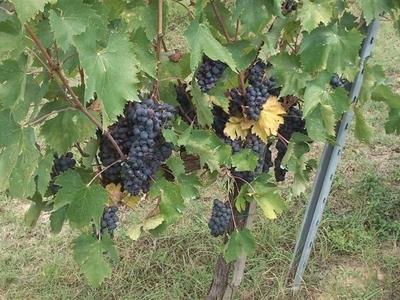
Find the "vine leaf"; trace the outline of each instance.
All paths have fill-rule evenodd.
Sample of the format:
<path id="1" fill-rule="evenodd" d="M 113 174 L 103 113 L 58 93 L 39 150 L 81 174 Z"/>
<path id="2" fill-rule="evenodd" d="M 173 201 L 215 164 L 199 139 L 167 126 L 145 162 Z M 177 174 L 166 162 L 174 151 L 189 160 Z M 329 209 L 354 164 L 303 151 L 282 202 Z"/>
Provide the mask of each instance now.
<path id="1" fill-rule="evenodd" d="M 282 165 L 286 166 L 288 170 L 294 174 L 294 181 L 292 187 L 293 195 L 297 196 L 304 192 L 308 186 L 310 172 L 313 167 L 313 161 L 306 161 L 306 156 L 304 155 L 310 151 L 310 147 L 308 143 L 312 140 L 307 136 L 297 132 L 295 132 L 291 137 L 287 150 L 286 154 L 282 161 Z"/>
<path id="2" fill-rule="evenodd" d="M 330 105 L 325 105 L 318 103 L 311 113 L 304 116 L 306 122 L 307 132 L 310 138 L 316 141 L 324 141 L 328 138 L 335 136 L 335 119 L 334 117 L 335 113 Z"/>
<path id="3" fill-rule="evenodd" d="M 14 17 L 14 22 L 11 20 L 7 20 L 0 22 L 0 40 L 2 41 L 0 44 L 0 52 L 5 51 L 9 51 L 22 48 L 21 52 L 23 48 L 24 36 L 24 30 L 22 30 L 21 25 L 17 19 Z"/>
<path id="4" fill-rule="evenodd" d="M 50 175 L 54 162 L 53 163 L 54 160 L 53 153 L 49 152 L 41 159 L 35 172 L 35 178 L 37 191 L 42 195 L 46 195 L 45 194 L 48 188 L 50 180 L 51 180 Z"/>
<path id="5" fill-rule="evenodd" d="M 73 37 L 84 32 L 89 24 L 90 20 L 98 18 L 94 10 L 89 5 L 82 3 L 82 0 L 59 0 L 57 3 L 57 10 L 50 10 L 49 15 L 50 25 L 55 37 L 57 40 L 61 49 L 67 51 L 73 41 Z"/>
<path id="6" fill-rule="evenodd" d="M 47 204 L 39 193 L 35 193 L 33 197 L 30 200 L 33 202 L 25 213 L 24 218 L 25 223 L 27 227 L 32 228 L 36 225 L 38 219 L 43 209 L 46 205 Z"/>
<path id="7" fill-rule="evenodd" d="M 156 215 L 149 218 L 144 221 L 134 225 L 132 227 L 127 230 L 127 234 L 131 239 L 135 241 L 138 240 L 143 230 L 144 231 L 148 231 L 156 228 L 161 225 L 164 221 L 164 217 L 161 215 Z"/>
<path id="8" fill-rule="evenodd" d="M 316 27 L 321 23 L 327 25 L 332 17 L 333 12 L 333 8 L 335 4 L 336 0 L 318 0 L 314 1 L 308 0 L 304 0 L 301 8 L 298 13 L 298 20 L 300 20 L 303 26 L 306 31 L 310 31 Z"/>
<path id="9" fill-rule="evenodd" d="M 257 177 L 255 181 L 252 182 L 252 188 L 254 189 L 249 189 L 248 196 L 252 197 L 262 209 L 265 216 L 270 219 L 274 219 L 277 217 L 276 213 L 281 213 L 285 208 L 286 210 L 286 205 L 284 201 L 278 192 L 278 187 L 270 182 L 266 182 L 266 179 L 270 177 L 260 175 L 262 176 Z"/>
<path id="10" fill-rule="evenodd" d="M 385 124 L 385 129 L 387 134 L 395 133 L 399 135 L 400 133 L 400 109 L 394 109 L 392 108 L 389 112 L 389 114 L 387 122 Z"/>
<path id="11" fill-rule="evenodd" d="M 25 24 L 25 22 L 33 18 L 39 11 L 43 12 L 44 8 L 47 3 L 54 3 L 57 1 L 55 0 L 37 0 L 33 1 L 19 0 L 13 0 L 12 2 L 14 3 L 17 14 L 18 17 L 22 24 Z"/>
<path id="12" fill-rule="evenodd" d="M 72 224 L 78 228 L 83 228 L 89 224 L 92 219 L 97 220 L 101 217 L 103 210 L 103 205 L 108 202 L 108 194 L 106 190 L 99 185 L 95 185 L 87 186 L 82 180 L 81 176 L 75 170 L 69 170 L 62 173 L 57 177 L 55 183 L 63 187 L 58 192 L 55 197 L 54 210 L 58 210 L 66 205 L 69 205 L 66 218 L 67 217 Z"/>
<path id="13" fill-rule="evenodd" d="M 192 101 L 196 108 L 197 118 L 198 123 L 203 126 L 209 126 L 212 124 L 213 120 L 213 116 L 211 111 L 209 99 L 207 94 L 201 92 L 196 80 L 193 77 L 192 84 Z"/>
<path id="14" fill-rule="evenodd" d="M 369 23 L 374 19 L 378 17 L 381 13 L 385 12 L 390 13 L 393 6 L 393 1 L 391 0 L 361 0 L 361 5 L 363 9 L 363 13 L 367 22 L 368 23 Z"/>
<path id="15" fill-rule="evenodd" d="M 201 183 L 198 177 L 195 173 L 190 173 L 192 174 L 183 174 L 178 177 L 178 182 L 180 183 L 181 191 L 181 195 L 183 199 L 187 201 L 195 199 L 199 194 L 199 187 L 201 187 Z"/>
<path id="16" fill-rule="evenodd" d="M 373 133 L 373 128 L 368 124 L 367 124 L 361 111 L 359 107 L 355 106 L 354 109 L 356 123 L 355 124 L 355 135 L 358 140 L 367 144 L 370 144 L 372 139 Z"/>
<path id="17" fill-rule="evenodd" d="M 176 177 L 185 173 L 185 170 L 184 163 L 181 157 L 177 156 L 171 156 L 166 162 L 167 166 L 169 167 L 172 172 L 172 174 Z"/>
<path id="18" fill-rule="evenodd" d="M 265 1 L 261 0 L 238 0 L 236 6 L 236 8 L 234 12 L 232 18 L 234 22 L 240 18 L 243 25 L 254 33 L 259 33 L 260 29 L 270 20 L 271 16 L 268 11 L 265 7 Z"/>
<path id="19" fill-rule="evenodd" d="M 51 230 L 53 234 L 57 234 L 61 232 L 63 224 L 64 224 L 66 218 L 69 205 L 65 205 L 65 206 L 55 211 L 52 211 L 50 217 L 50 224 Z"/>
<path id="20" fill-rule="evenodd" d="M 109 262 L 105 258 L 105 251 L 115 263 L 119 260 L 117 252 L 113 243 L 107 234 L 103 235 L 101 240 L 97 239 L 90 235 L 86 234 L 82 234 L 73 241 L 73 249 L 75 261 L 81 265 L 81 270 L 89 282 L 93 287 L 97 287 L 103 282 L 105 278 L 111 276 L 111 270 Z"/>
<path id="21" fill-rule="evenodd" d="M 33 128 L 29 127 L 21 127 L 11 118 L 9 110 L 0 111 L 0 148 L 4 148 L 0 154 L 0 192 L 9 189 L 10 196 L 14 198 L 24 198 L 32 196 L 36 190 L 35 183 L 33 179 L 38 162 L 38 160 L 41 155 L 35 143 L 35 134 Z"/>
<path id="22" fill-rule="evenodd" d="M 247 129 L 251 128 L 251 132 L 260 137 L 266 144 L 268 141 L 268 137 L 276 134 L 278 129 L 280 125 L 284 123 L 284 118 L 282 117 L 286 112 L 277 98 L 275 96 L 269 98 L 264 105 L 259 117 L 259 121 L 249 120 L 245 121 L 241 124 L 243 129 Z"/>
<path id="23" fill-rule="evenodd" d="M 63 153 L 70 149 L 71 145 L 79 141 L 81 141 L 94 135 L 96 129 L 96 125 L 90 121 L 87 117 L 77 110 L 69 110 L 58 113 L 56 117 L 46 121 L 41 128 L 41 134 L 45 137 L 46 143 L 59 153 Z M 92 111 L 91 114 L 100 120 L 98 113 Z M 61 133 L 59 128 L 63 129 Z"/>
<path id="24" fill-rule="evenodd" d="M 228 242 L 224 245 L 224 258 L 228 263 L 235 260 L 240 257 L 243 253 L 249 256 L 253 255 L 255 250 L 255 240 L 249 229 L 245 228 L 242 231 L 235 230 L 229 238 Z"/>
<path id="25" fill-rule="evenodd" d="M 224 130 L 224 134 L 234 140 L 238 138 L 245 139 L 248 133 L 248 129 L 243 129 L 241 125 L 242 121 L 243 121 L 242 118 L 235 117 L 231 116 L 225 126 Z"/>
<path id="26" fill-rule="evenodd" d="M 181 139 L 178 141 L 178 145 L 182 146 L 184 145 L 186 149 L 188 154 L 198 154 L 200 158 L 200 165 L 203 167 L 206 163 L 211 172 L 216 170 L 220 172 L 220 165 L 224 164 L 231 154 L 231 148 L 220 140 L 215 134 L 209 131 L 201 130 L 193 130 L 188 137 L 183 135 L 180 137 L 185 139 L 189 138 L 185 144 Z"/>
<path id="27" fill-rule="evenodd" d="M 30 64 L 29 60 L 27 56 L 21 55 L 19 61 L 11 60 L 4 60 L 0 66 L 0 97 L 3 107 L 10 109 L 16 122 L 19 122 L 25 119 L 30 109 L 32 109 L 31 104 L 33 103 L 36 108 L 40 103 L 44 94 L 39 85 L 35 81 L 32 75 L 27 75 Z"/>
<path id="28" fill-rule="evenodd" d="M 301 90 L 305 87 L 307 81 L 311 79 L 311 75 L 303 70 L 300 61 L 300 57 L 293 54 L 289 54 L 283 52 L 273 56 L 269 59 L 270 63 L 274 66 L 269 70 L 270 74 L 275 76 L 278 79 L 282 86 L 280 96 L 291 95 L 300 95 Z"/>
<path id="29" fill-rule="evenodd" d="M 300 46 L 300 60 L 305 70 L 312 72 L 325 70 L 325 69 L 332 73 L 342 74 L 343 71 L 348 67 L 353 67 L 357 65 L 358 55 L 359 49 L 364 37 L 362 34 L 354 29 L 350 30 L 347 30 L 344 25 L 338 25 L 334 23 L 330 25 L 318 27 L 309 33 L 306 33 Z"/>
<path id="30" fill-rule="evenodd" d="M 229 160 L 230 164 L 234 167 L 235 167 L 235 171 L 240 171 L 238 172 L 245 171 L 254 170 L 256 167 L 258 159 L 258 157 L 254 151 L 250 149 L 244 149 L 239 152 L 232 155 Z"/>
<path id="31" fill-rule="evenodd" d="M 187 29 L 184 34 L 188 42 L 191 49 L 190 66 L 192 70 L 196 68 L 198 64 L 202 59 L 204 54 L 213 60 L 219 60 L 226 63 L 232 70 L 236 70 L 236 64 L 231 55 L 229 51 L 217 40 L 213 36 L 208 26 L 208 24 L 204 23 L 199 23 L 199 19 L 194 19 Z"/>
<path id="32" fill-rule="evenodd" d="M 80 61 L 88 77 L 85 93 L 85 101 L 91 100 L 95 92 L 102 103 L 103 113 L 103 121 L 106 122 L 104 119 L 105 115 L 112 120 L 116 120 L 118 115 L 123 111 L 127 99 L 134 100 L 138 100 L 137 89 L 134 84 L 138 70 L 135 68 L 138 64 L 130 43 L 126 40 L 124 35 L 120 33 L 112 33 L 109 38 L 105 48 L 98 50 L 96 40 L 96 35 L 89 26 L 86 32 L 74 38 L 75 43 L 79 54 Z"/>

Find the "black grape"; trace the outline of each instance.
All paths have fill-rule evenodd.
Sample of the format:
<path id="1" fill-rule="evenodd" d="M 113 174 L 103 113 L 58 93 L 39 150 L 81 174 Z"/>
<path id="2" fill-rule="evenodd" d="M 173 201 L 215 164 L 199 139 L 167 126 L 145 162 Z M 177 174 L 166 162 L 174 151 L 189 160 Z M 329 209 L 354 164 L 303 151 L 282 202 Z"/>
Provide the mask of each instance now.
<path id="1" fill-rule="evenodd" d="M 117 222 L 119 221 L 119 218 L 117 214 L 118 208 L 117 206 L 105 206 L 103 210 L 103 213 L 101 219 L 100 217 L 99 231 L 98 233 L 96 224 L 92 224 L 93 234 L 93 236 L 97 238 L 101 238 L 104 234 L 106 230 L 112 239 L 114 236 L 114 232 L 117 226 Z"/>
<path id="2" fill-rule="evenodd" d="M 339 77 L 338 74 L 334 74 L 331 79 L 330 81 L 330 85 L 331 85 L 333 89 L 335 89 L 339 87 L 345 88 L 345 85 L 349 82 L 346 79 L 342 78 Z"/>
<path id="3" fill-rule="evenodd" d="M 226 64 L 220 61 L 215 61 L 211 59 L 205 55 L 203 55 L 203 61 L 199 68 L 198 73 L 197 71 L 196 77 L 198 84 L 200 88 L 203 93 L 208 93 L 215 85 L 218 79 L 222 77 L 223 72 L 227 66 Z"/>
<path id="4" fill-rule="evenodd" d="M 212 214 L 210 219 L 208 223 L 208 227 L 210 228 L 211 232 L 210 232 L 212 236 L 216 237 L 225 233 L 226 233 L 230 222 L 231 216 L 231 210 L 229 202 L 224 203 L 217 199 L 216 198 L 213 202 Z"/>
<path id="5" fill-rule="evenodd" d="M 192 97 L 187 89 L 187 84 L 183 84 L 175 87 L 176 95 L 176 99 L 179 104 L 179 107 L 177 107 L 178 113 L 181 116 L 182 120 L 189 124 L 193 123 L 197 124 L 197 119 L 196 117 L 197 115 L 193 105 L 191 101 L 190 101 Z"/>
<path id="6" fill-rule="evenodd" d="M 49 186 L 52 193 L 55 194 L 59 191 L 60 187 L 59 185 L 55 185 L 54 183 L 56 179 L 59 174 L 75 167 L 76 163 L 75 159 L 73 159 L 73 155 L 70 151 L 64 155 L 61 155 L 60 158 L 56 152 L 53 154 L 53 158 L 54 157 L 52 170 L 50 176 L 51 176 L 51 180 Z"/>
<path id="7" fill-rule="evenodd" d="M 283 8 L 285 12 L 290 13 L 291 11 L 295 11 L 297 8 L 297 3 L 293 0 L 285 0 L 285 2 L 283 4 Z"/>

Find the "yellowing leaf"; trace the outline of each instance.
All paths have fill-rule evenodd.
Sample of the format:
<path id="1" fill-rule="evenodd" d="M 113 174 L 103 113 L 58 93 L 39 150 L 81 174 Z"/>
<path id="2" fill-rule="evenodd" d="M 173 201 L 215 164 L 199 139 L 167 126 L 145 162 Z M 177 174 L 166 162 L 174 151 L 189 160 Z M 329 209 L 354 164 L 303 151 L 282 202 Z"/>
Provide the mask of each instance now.
<path id="1" fill-rule="evenodd" d="M 127 234 L 132 240 L 137 241 L 140 236 L 142 231 L 143 223 L 139 223 L 132 226 L 132 227 L 127 230 Z"/>
<path id="2" fill-rule="evenodd" d="M 131 239 L 137 241 L 140 236 L 142 232 L 142 230 L 146 231 L 157 228 L 157 227 L 163 223 L 164 219 L 165 218 L 161 215 L 157 215 L 148 219 L 143 222 L 133 225 L 132 227 L 127 230 L 127 234 Z"/>
<path id="3" fill-rule="evenodd" d="M 121 190 L 121 184 L 116 185 L 113 183 L 106 185 L 106 189 L 109 195 L 109 204 L 110 206 L 114 205 L 118 205 L 118 204 L 121 200 L 123 198 Z"/>
<path id="4" fill-rule="evenodd" d="M 143 230 L 147 231 L 153 229 L 154 229 L 163 223 L 164 219 L 165 218 L 161 215 L 156 215 L 146 220 L 143 225 Z"/>
<path id="5" fill-rule="evenodd" d="M 258 121 L 248 120 L 241 123 L 242 129 L 247 129 L 251 128 L 251 133 L 255 134 L 261 138 L 266 144 L 269 136 L 276 135 L 280 124 L 284 124 L 284 118 L 281 116 L 287 113 L 276 97 L 270 97 L 263 106 L 260 116 Z"/>
<path id="6" fill-rule="evenodd" d="M 248 131 L 248 130 L 242 128 L 241 124 L 242 122 L 242 118 L 232 117 L 231 116 L 225 126 L 224 133 L 225 135 L 229 137 L 233 140 L 237 139 L 239 137 L 243 139 L 245 139 L 247 135 Z"/>
<path id="7" fill-rule="evenodd" d="M 126 205 L 132 209 L 134 209 L 139 202 L 140 201 L 140 197 L 139 196 L 129 195 L 131 196 L 126 195 L 122 200 Z"/>

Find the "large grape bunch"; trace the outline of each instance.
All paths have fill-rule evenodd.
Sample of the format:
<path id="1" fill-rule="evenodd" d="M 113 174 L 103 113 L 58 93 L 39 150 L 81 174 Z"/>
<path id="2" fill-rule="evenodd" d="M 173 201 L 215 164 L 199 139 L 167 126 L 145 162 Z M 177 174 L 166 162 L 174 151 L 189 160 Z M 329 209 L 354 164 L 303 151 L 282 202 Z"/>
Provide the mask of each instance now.
<path id="1" fill-rule="evenodd" d="M 219 78 L 221 78 L 224 70 L 226 69 L 227 65 L 220 61 L 215 61 L 211 59 L 207 56 L 203 54 L 203 60 L 196 75 L 197 82 L 200 88 L 203 93 L 207 93 L 214 87 L 217 82 Z"/>
<path id="2" fill-rule="evenodd" d="M 60 156 L 55 152 L 52 157 L 54 157 L 52 170 L 50 176 L 51 176 L 51 180 L 49 186 L 52 193 L 55 194 L 59 191 L 60 187 L 60 186 L 54 183 L 56 179 L 59 174 L 75 167 L 76 162 L 73 158 L 73 154 L 70 152 Z"/>
<path id="3" fill-rule="evenodd" d="M 125 108 L 123 116 L 120 117 L 116 123 L 109 127 L 109 131 L 124 155 L 128 156 L 126 162 L 119 161 L 121 158 L 109 140 L 103 135 L 101 141 L 99 151 L 99 158 L 105 168 L 102 174 L 102 178 L 103 184 L 116 183 L 114 184 L 122 183 L 122 188 L 134 195 L 138 195 L 141 191 L 148 192 L 153 177 L 161 165 L 172 153 L 172 144 L 166 142 L 162 135 L 162 128 L 169 128 L 168 121 L 172 120 L 176 109 L 171 105 L 155 103 L 152 99 L 142 99 L 142 102 L 129 102 Z"/>
<path id="4" fill-rule="evenodd" d="M 211 231 L 211 235 L 215 237 L 222 235 L 227 232 L 227 231 L 231 217 L 231 210 L 229 202 L 224 203 L 217 199 L 216 198 L 213 202 L 212 214 L 210 219 L 208 225 Z"/>
<path id="5" fill-rule="evenodd" d="M 162 128 L 170 128 L 168 123 L 173 117 L 176 109 L 170 105 L 155 103 L 152 99 L 148 99 L 141 102 L 135 102 L 128 110 L 128 120 L 132 127 L 133 133 L 132 141 L 127 160 L 122 167 L 123 188 L 133 195 L 138 195 L 141 191 L 146 194 L 149 190 L 155 174 L 165 160 L 172 154 L 173 144 L 166 142 L 162 134 Z"/>
<path id="6" fill-rule="evenodd" d="M 102 218 L 100 219 L 99 230 L 98 232 L 96 224 L 92 224 L 93 232 L 93 236 L 97 238 L 101 238 L 104 234 L 107 229 L 107 231 L 111 238 L 114 236 L 114 232 L 117 226 L 117 221 L 118 223 L 119 218 L 117 214 L 118 208 L 117 206 L 105 206 L 103 210 Z"/>
<path id="7" fill-rule="evenodd" d="M 287 151 L 287 146 L 286 142 L 290 140 L 291 137 L 294 132 L 299 132 L 304 134 L 308 134 L 305 128 L 305 121 L 302 117 L 302 112 L 298 109 L 294 107 L 291 107 L 284 118 L 284 123 L 279 127 L 278 132 L 279 138 L 276 144 L 277 154 L 274 163 L 275 167 L 274 168 L 276 181 L 285 181 L 286 169 L 281 167 L 281 162 Z"/>

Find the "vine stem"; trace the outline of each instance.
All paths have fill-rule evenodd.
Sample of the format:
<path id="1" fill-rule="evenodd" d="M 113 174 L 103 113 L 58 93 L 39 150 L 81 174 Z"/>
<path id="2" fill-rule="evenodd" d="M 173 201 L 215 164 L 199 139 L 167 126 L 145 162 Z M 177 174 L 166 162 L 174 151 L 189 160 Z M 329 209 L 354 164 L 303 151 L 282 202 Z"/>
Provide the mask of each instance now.
<path id="1" fill-rule="evenodd" d="M 230 37 L 226 27 L 220 14 L 217 6 L 216 5 L 214 0 L 212 0 L 211 3 L 215 14 L 221 27 L 225 37 L 228 43 L 231 43 L 232 41 Z"/>
<path id="2" fill-rule="evenodd" d="M 51 70 L 56 73 L 71 96 L 75 106 L 77 108 L 97 126 L 104 134 L 108 138 L 120 157 L 125 161 L 126 158 L 122 151 L 114 139 L 108 131 L 104 131 L 103 127 L 99 121 L 93 116 L 90 113 L 81 103 L 76 95 L 72 89 L 66 78 L 62 72 L 58 63 L 55 63 L 41 43 L 40 41 L 29 25 L 25 24 L 25 28 L 35 43 L 46 59 Z"/>
<path id="3" fill-rule="evenodd" d="M 122 160 L 117 160 L 115 161 L 96 174 L 90 181 L 86 186 L 87 186 L 87 187 L 91 185 L 96 178 L 98 177 L 104 172 L 111 167 L 117 163 L 120 163 L 121 161 Z"/>

